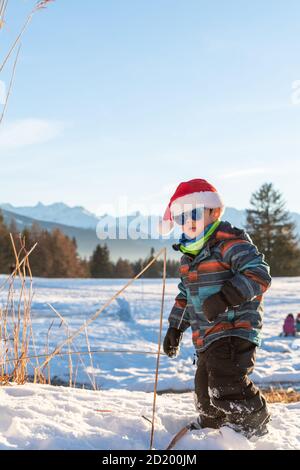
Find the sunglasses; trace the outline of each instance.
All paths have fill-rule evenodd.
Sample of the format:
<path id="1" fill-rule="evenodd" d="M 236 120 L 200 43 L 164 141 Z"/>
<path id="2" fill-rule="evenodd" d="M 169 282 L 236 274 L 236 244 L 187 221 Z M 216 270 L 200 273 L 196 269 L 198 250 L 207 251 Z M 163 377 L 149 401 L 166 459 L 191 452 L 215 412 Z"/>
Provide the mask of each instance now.
<path id="1" fill-rule="evenodd" d="M 199 207 L 190 211 L 182 213 L 178 215 L 173 217 L 176 224 L 183 226 L 187 221 L 187 220 L 191 219 L 194 221 L 198 221 L 202 219 L 204 214 L 204 208 L 200 207 Z"/>

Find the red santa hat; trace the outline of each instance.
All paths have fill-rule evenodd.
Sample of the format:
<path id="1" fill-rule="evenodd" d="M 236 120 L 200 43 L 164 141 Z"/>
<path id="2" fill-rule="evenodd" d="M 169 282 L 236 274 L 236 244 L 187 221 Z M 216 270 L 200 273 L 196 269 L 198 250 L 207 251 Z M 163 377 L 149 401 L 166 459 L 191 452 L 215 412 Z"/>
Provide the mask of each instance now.
<path id="1" fill-rule="evenodd" d="M 174 221 L 173 216 L 178 215 L 189 210 L 196 207 L 215 208 L 221 208 L 221 216 L 224 212 L 224 204 L 221 197 L 214 186 L 213 186 L 204 179 L 194 179 L 187 182 L 180 183 L 170 201 L 167 207 L 162 220 L 159 226 L 159 230 L 162 235 L 167 235 L 174 229 Z"/>

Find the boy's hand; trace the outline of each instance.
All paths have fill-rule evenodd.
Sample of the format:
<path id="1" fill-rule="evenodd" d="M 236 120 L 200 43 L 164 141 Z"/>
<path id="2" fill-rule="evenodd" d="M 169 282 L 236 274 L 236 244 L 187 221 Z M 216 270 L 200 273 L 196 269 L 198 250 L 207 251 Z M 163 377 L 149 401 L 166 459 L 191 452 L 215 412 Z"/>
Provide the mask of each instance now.
<path id="1" fill-rule="evenodd" d="M 209 322 L 213 322 L 218 316 L 220 314 L 225 313 L 229 305 L 227 300 L 225 296 L 222 292 L 217 292 L 219 293 L 214 294 L 209 297 L 203 302 L 202 309 L 204 313 L 205 316 Z"/>
<path id="2" fill-rule="evenodd" d="M 206 299 L 203 303 L 202 309 L 208 321 L 212 322 L 216 319 L 218 315 L 226 312 L 228 307 L 238 306 L 245 302 L 246 300 L 240 292 L 228 281 L 226 281 L 223 286 L 220 292 L 212 295 Z"/>
<path id="3" fill-rule="evenodd" d="M 178 330 L 178 329 L 173 327 L 169 327 L 166 334 L 163 344 L 163 349 L 166 355 L 167 355 L 171 358 L 177 357 L 176 356 L 178 352 L 179 346 L 183 334 L 182 331 Z"/>

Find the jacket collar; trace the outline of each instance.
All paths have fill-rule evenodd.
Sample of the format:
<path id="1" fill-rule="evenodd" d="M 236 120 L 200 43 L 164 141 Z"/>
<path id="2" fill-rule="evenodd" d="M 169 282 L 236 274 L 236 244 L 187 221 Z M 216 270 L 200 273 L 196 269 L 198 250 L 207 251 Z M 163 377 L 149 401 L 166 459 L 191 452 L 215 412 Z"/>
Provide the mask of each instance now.
<path id="1" fill-rule="evenodd" d="M 219 226 L 206 243 L 201 250 L 198 255 L 194 256 L 184 253 L 182 255 L 186 256 L 192 266 L 197 263 L 210 256 L 211 252 L 211 248 L 215 245 L 225 240 L 242 239 L 247 241 L 252 242 L 250 236 L 242 229 L 232 226 L 229 222 L 225 221 L 221 221 Z M 180 251 L 180 244 L 174 244 L 172 248 L 176 251 Z"/>

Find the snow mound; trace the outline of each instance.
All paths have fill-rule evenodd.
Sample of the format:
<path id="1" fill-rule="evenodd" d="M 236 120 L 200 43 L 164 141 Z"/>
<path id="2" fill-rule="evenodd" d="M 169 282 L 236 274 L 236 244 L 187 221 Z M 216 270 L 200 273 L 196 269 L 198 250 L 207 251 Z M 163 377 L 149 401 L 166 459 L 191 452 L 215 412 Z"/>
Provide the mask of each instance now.
<path id="1" fill-rule="evenodd" d="M 112 450 L 149 449 L 149 444 L 151 425 L 147 419 L 151 420 L 153 395 L 149 393 L 114 389 L 96 392 L 88 390 L 28 384 L 23 386 L 13 386 L 0 389 L 0 450 L 4 449 L 99 450 Z M 176 449 L 185 450 L 211 450 L 300 449 L 300 435 L 298 425 L 300 418 L 300 402 L 288 405 L 278 404 L 270 406 L 273 418 L 269 427 L 270 433 L 259 440 L 248 440 L 243 436 L 226 427 L 221 428 L 221 432 L 216 430 L 206 429 L 189 433 L 178 444 Z M 192 393 L 166 394 L 158 396 L 155 441 L 155 449 L 165 449 L 174 435 L 182 427 L 195 417 Z"/>

